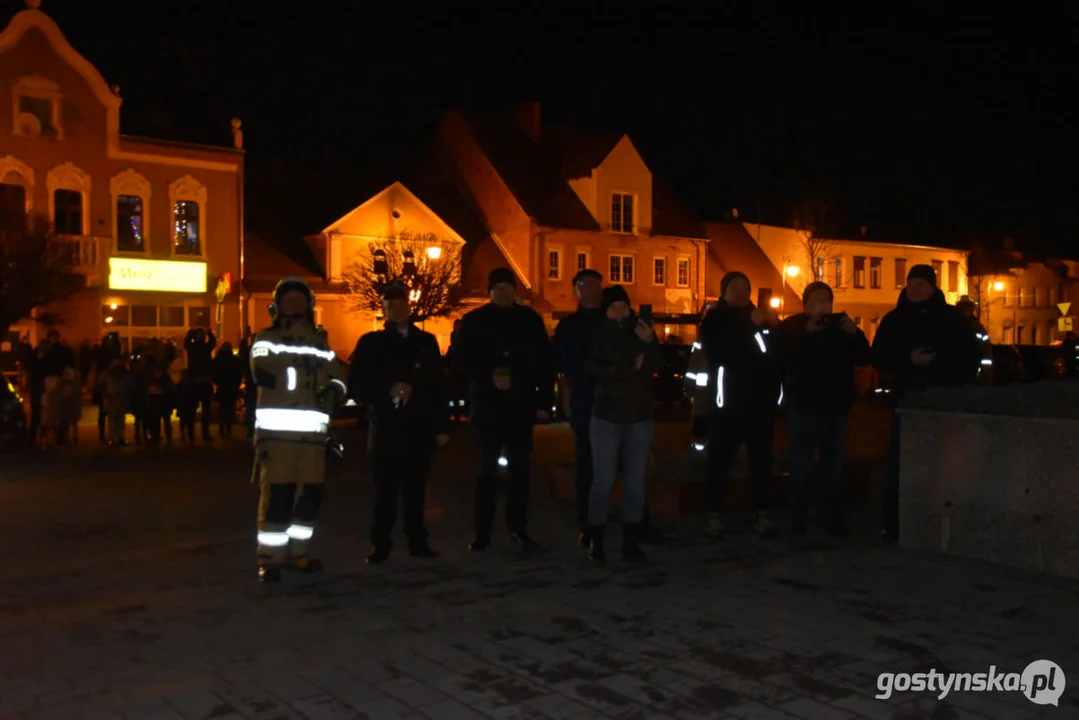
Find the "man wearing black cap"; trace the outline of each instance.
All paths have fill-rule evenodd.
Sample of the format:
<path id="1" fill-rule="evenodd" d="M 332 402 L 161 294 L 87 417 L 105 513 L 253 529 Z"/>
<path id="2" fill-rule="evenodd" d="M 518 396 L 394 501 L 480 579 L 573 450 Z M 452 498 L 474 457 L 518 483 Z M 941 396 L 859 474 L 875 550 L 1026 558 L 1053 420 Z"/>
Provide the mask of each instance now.
<path id="1" fill-rule="evenodd" d="M 469 546 L 472 551 L 481 551 L 490 546 L 500 469 L 508 475 L 506 486 L 507 519 L 513 542 L 529 550 L 536 545 L 526 531 L 533 427 L 535 422 L 548 420 L 553 401 L 554 368 L 549 338 L 542 318 L 534 310 L 516 302 L 516 276 L 508 268 L 497 268 L 488 275 L 488 286 L 491 302 L 465 315 L 457 335 L 454 362 L 469 379 L 471 412 L 468 418 L 476 431 L 480 455 L 475 502 L 475 536 Z"/>
<path id="2" fill-rule="evenodd" d="M 886 314 L 879 325 L 872 347 L 873 365 L 878 371 L 892 378 L 892 400 L 899 400 L 908 392 L 936 386 L 953 386 L 971 382 L 980 366 L 981 350 L 973 329 L 960 309 L 947 304 L 944 294 L 937 286 L 935 271 L 930 265 L 920 264 L 911 268 L 895 309 Z M 891 542 L 898 538 L 899 459 L 899 416 L 893 415 L 891 437 L 890 464 L 883 493 L 884 539 Z"/>
<path id="3" fill-rule="evenodd" d="M 411 556 L 428 559 L 439 555 L 428 545 L 424 517 L 426 485 L 435 446 L 445 446 L 449 439 L 449 420 L 443 363 L 436 338 L 410 322 L 407 286 L 395 279 L 382 289 L 385 329 L 364 334 L 355 347 L 349 385 L 370 412 L 371 458 L 376 494 L 370 538 L 372 548 L 366 562 L 378 565 L 386 560 L 393 545 L 391 535 L 396 519 L 398 494 L 402 499 L 405 531 Z"/>
<path id="4" fill-rule="evenodd" d="M 775 535 L 775 526 L 768 515 L 773 469 L 774 418 L 780 391 L 780 380 L 775 359 L 770 351 L 770 332 L 779 322 L 771 308 L 755 308 L 750 299 L 750 282 L 742 272 L 729 272 L 721 280 L 722 296 L 700 324 L 699 336 L 707 361 L 707 395 L 713 399 L 709 420 L 706 471 L 706 502 L 708 513 L 707 534 L 713 537 L 723 534 L 723 526 L 720 514 L 726 489 L 727 475 L 741 445 L 745 443 L 749 468 L 751 496 L 758 515 L 757 525 L 760 536 Z"/>

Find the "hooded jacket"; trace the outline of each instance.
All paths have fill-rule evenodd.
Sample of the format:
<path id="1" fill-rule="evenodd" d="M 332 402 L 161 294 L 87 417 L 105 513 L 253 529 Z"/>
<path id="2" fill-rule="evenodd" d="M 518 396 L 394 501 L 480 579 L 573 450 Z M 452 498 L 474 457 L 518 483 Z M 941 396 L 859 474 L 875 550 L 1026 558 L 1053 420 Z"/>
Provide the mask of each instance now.
<path id="1" fill-rule="evenodd" d="M 750 317 L 755 308 L 751 303 L 742 307 L 732 307 L 721 298 L 702 321 L 699 331 L 701 345 L 707 359 L 708 373 L 707 381 L 708 397 L 713 398 L 712 411 L 773 411 L 780 398 L 780 382 L 770 329 L 765 326 L 758 326 Z"/>
<path id="2" fill-rule="evenodd" d="M 892 389 L 896 394 L 937 386 L 956 386 L 972 381 L 978 370 L 982 356 L 982 350 L 974 330 L 960 309 L 947 304 L 943 291 L 937 289 L 930 298 L 918 304 L 909 300 L 905 289 L 900 295 L 896 308 L 884 316 L 877 331 L 872 348 L 873 365 L 880 372 L 892 376 Z M 937 354 L 929 365 L 915 366 L 910 358 L 914 351 L 923 348 L 931 350 Z"/>

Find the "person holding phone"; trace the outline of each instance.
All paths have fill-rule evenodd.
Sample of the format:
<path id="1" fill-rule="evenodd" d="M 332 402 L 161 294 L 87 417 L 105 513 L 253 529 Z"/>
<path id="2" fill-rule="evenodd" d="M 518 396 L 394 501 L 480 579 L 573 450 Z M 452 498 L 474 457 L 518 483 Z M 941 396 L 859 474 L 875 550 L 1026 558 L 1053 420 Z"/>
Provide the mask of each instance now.
<path id="1" fill-rule="evenodd" d="M 898 403 L 906 393 L 931 387 L 960 385 L 973 381 L 980 366 L 982 351 L 975 332 L 961 310 L 948 304 L 943 292 L 937 287 L 937 278 L 932 265 L 919 264 L 911 268 L 895 309 L 884 315 L 873 341 L 872 354 L 874 368 L 892 378 L 892 399 Z M 899 466 L 899 417 L 893 413 L 889 467 L 883 493 L 884 539 L 890 542 L 898 539 Z"/>
<path id="2" fill-rule="evenodd" d="M 606 559 L 604 533 L 615 476 L 621 471 L 626 494 L 622 506 L 624 538 L 622 553 L 624 559 L 633 562 L 644 560 L 645 556 L 640 547 L 640 526 L 645 504 L 645 481 L 654 433 L 654 400 L 652 374 L 662 367 L 663 357 L 652 326 L 632 312 L 629 295 L 621 285 L 603 289 L 602 305 L 606 318 L 594 335 L 586 367 L 595 379 L 595 396 L 590 431 L 593 463 L 593 478 L 588 507 L 590 545 L 589 558 L 600 563 Z"/>
<path id="3" fill-rule="evenodd" d="M 797 536 L 807 533 L 808 485 L 814 462 L 814 454 L 819 452 L 821 478 L 826 487 L 828 501 L 827 530 L 832 535 L 846 535 L 846 526 L 841 507 L 841 488 L 845 457 L 848 415 L 855 398 L 854 368 L 870 363 L 870 348 L 866 337 L 846 313 L 833 313 L 833 290 L 825 282 L 810 282 L 802 295 L 804 311 L 783 321 L 777 329 L 779 360 L 783 370 L 783 388 L 789 423 L 789 451 L 793 513 L 792 530 Z"/>
<path id="4" fill-rule="evenodd" d="M 740 272 L 729 272 L 721 280 L 721 298 L 702 321 L 698 335 L 707 360 L 706 388 L 711 399 L 708 432 L 706 475 L 707 535 L 717 537 L 723 533 L 721 514 L 728 474 L 740 447 L 745 442 L 748 459 L 752 500 L 757 512 L 757 528 L 760 536 L 773 536 L 777 529 L 768 514 L 773 477 L 773 444 L 775 415 L 780 389 L 778 372 L 771 346 L 770 331 L 779 324 L 773 309 L 755 307 L 750 299 L 751 286 L 748 277 Z"/>

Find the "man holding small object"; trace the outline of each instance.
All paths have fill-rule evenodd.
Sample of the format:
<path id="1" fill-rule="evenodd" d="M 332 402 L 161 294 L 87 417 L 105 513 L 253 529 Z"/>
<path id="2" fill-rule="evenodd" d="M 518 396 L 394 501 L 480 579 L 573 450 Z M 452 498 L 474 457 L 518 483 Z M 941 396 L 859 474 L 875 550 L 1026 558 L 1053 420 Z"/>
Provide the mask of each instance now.
<path id="1" fill-rule="evenodd" d="M 379 564 L 387 560 L 393 545 L 391 534 L 396 520 L 398 495 L 402 499 L 404 525 L 410 556 L 431 560 L 439 555 L 429 545 L 424 521 L 426 485 L 435 448 L 444 446 L 449 440 L 449 418 L 445 374 L 437 338 L 411 324 L 408 300 L 409 287 L 394 279 L 382 289 L 385 329 L 365 334 L 356 344 L 350 375 L 350 385 L 360 401 L 370 409 L 369 442 L 376 493 L 370 537 L 372 548 L 366 560 L 368 564 Z"/>

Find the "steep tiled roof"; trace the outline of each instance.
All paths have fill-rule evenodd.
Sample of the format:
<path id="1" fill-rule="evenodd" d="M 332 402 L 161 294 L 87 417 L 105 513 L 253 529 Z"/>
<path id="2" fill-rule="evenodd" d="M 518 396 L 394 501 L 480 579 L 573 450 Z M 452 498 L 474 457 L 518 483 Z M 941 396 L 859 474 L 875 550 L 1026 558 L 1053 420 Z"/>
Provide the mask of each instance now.
<path id="1" fill-rule="evenodd" d="M 754 289 L 771 288 L 778 294 L 783 286 L 781 274 L 741 223 L 707 223 L 705 227 L 709 238 L 708 253 L 711 266 L 707 273 L 706 295 L 711 298 L 718 297 L 720 293 L 720 281 L 725 273 L 735 271 L 745 273 Z"/>
<path id="2" fill-rule="evenodd" d="M 709 238 L 704 224 L 697 220 L 689 209 L 680 202 L 672 188 L 661 179 L 653 174 L 653 208 L 652 235 L 700 239 Z"/>
<path id="3" fill-rule="evenodd" d="M 526 213 L 543 226 L 591 231 L 599 231 L 600 227 L 589 211 L 564 179 L 559 154 L 541 143 L 534 143 L 512 117 L 497 113 L 470 112 L 463 114 L 474 138 Z"/>

